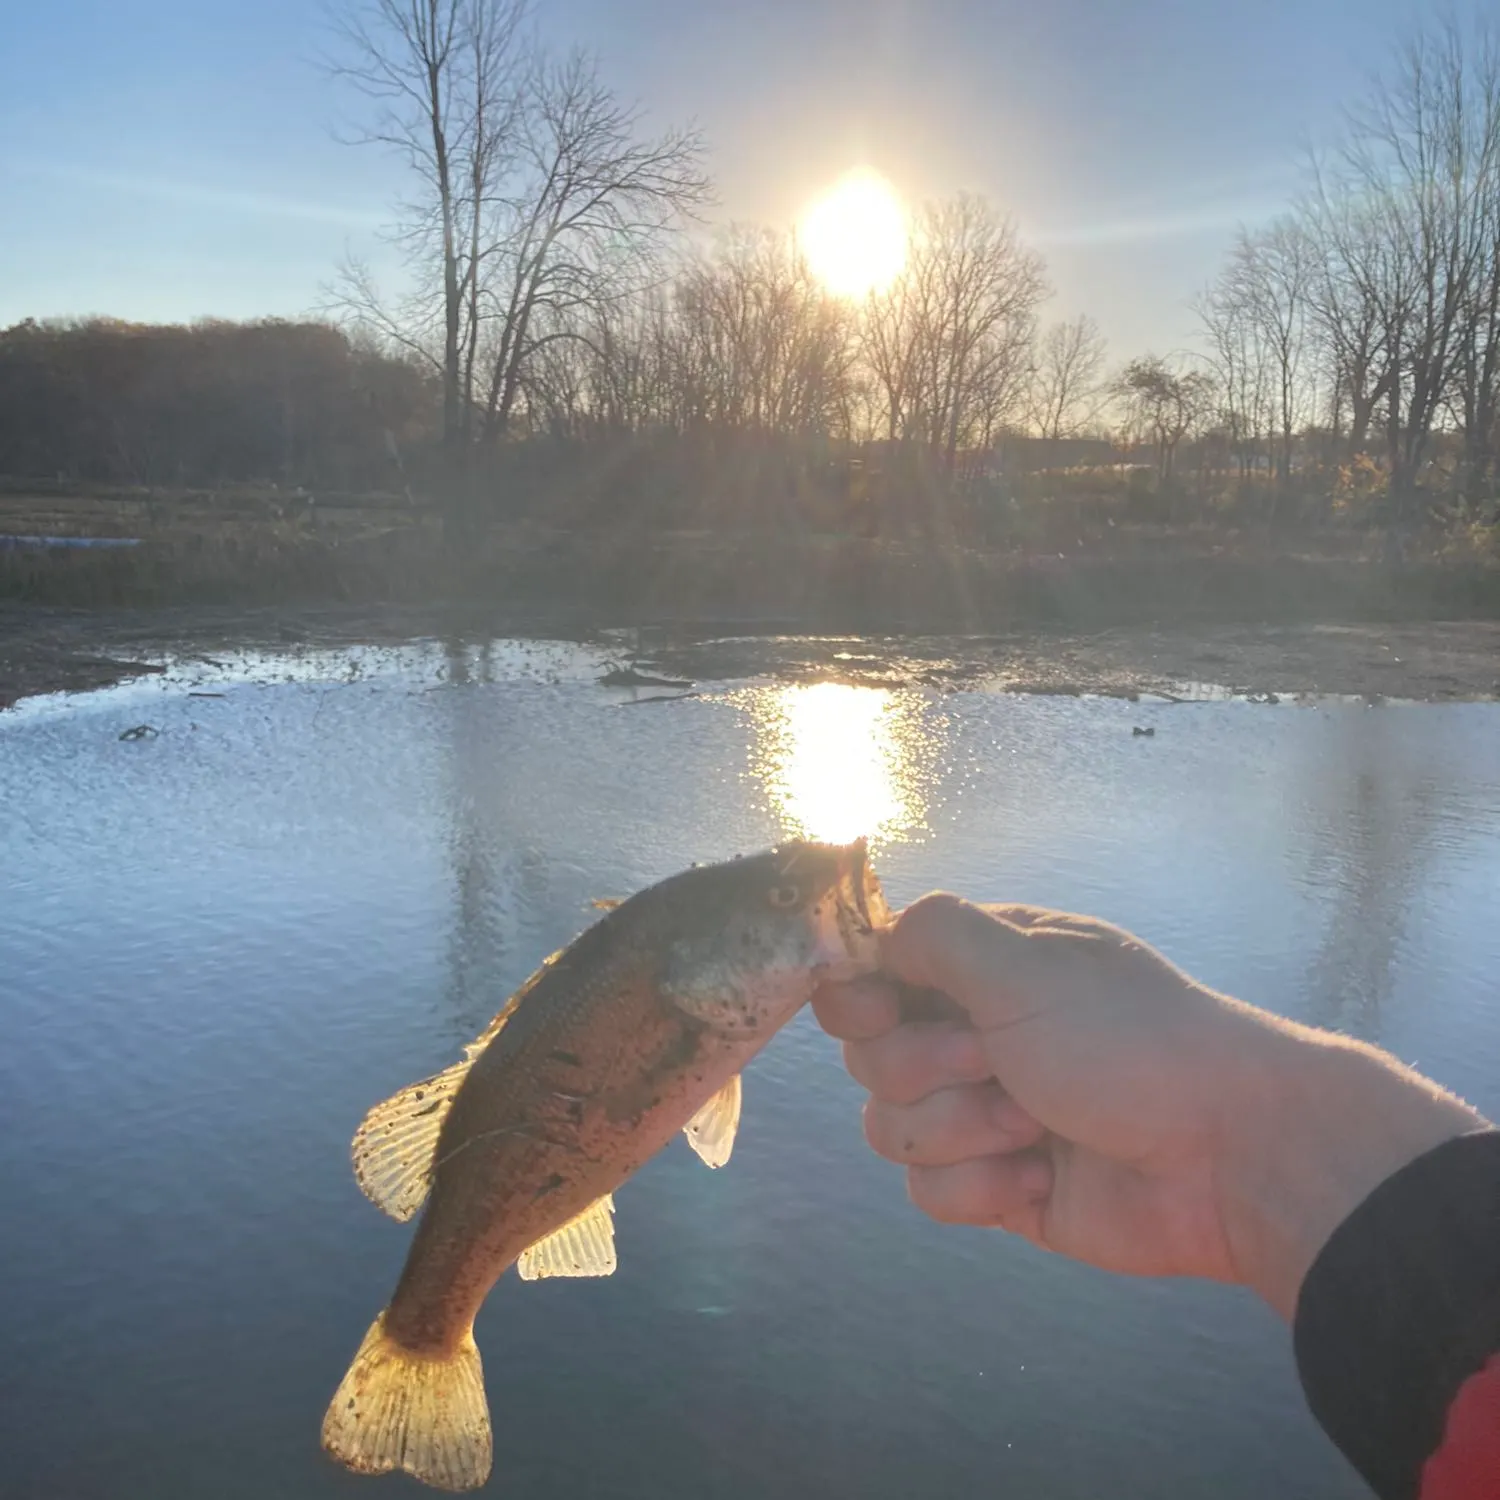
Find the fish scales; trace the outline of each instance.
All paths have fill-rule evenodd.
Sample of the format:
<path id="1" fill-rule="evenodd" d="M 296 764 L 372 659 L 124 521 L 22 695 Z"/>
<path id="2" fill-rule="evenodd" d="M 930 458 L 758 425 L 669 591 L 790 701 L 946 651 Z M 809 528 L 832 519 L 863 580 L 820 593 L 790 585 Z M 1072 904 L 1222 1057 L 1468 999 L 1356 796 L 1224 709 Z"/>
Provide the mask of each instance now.
<path id="1" fill-rule="evenodd" d="M 679 1133 L 696 1106 L 682 1089 L 662 1110 L 663 1091 L 681 1075 L 707 1097 L 740 1066 L 730 1048 L 715 1048 L 706 1027 L 662 1001 L 648 949 L 608 931 L 617 911 L 579 939 L 584 952 L 554 964 L 485 1051 L 476 1059 L 439 1135 L 432 1196 L 391 1306 L 388 1328 L 412 1348 L 447 1349 L 472 1320 L 493 1280 L 492 1269 L 513 1263 L 521 1251 L 612 1191 Z"/>
<path id="2" fill-rule="evenodd" d="M 888 915 L 861 841 L 845 846 L 798 842 L 748 859 L 685 871 L 617 905 L 524 984 L 462 1062 L 372 1108 L 354 1139 L 355 1174 L 366 1194 L 402 1221 L 427 1201 L 391 1304 L 371 1326 L 325 1416 L 322 1439 L 328 1453 L 359 1473 L 404 1469 L 435 1487 L 466 1490 L 484 1482 L 492 1463 L 492 1438 L 472 1320 L 496 1280 L 513 1263 L 524 1277 L 609 1274 L 615 1267 L 611 1194 L 681 1130 L 710 1167 L 727 1162 L 740 1114 L 740 1070 L 827 978 L 847 978 L 875 967 L 875 929 Z"/>

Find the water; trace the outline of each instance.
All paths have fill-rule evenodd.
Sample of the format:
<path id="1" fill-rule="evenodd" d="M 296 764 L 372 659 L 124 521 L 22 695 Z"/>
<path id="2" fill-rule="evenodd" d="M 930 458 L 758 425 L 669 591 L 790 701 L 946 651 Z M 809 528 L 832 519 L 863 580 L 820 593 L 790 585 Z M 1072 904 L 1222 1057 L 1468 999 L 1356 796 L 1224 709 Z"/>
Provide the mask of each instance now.
<path id="1" fill-rule="evenodd" d="M 183 1500 L 419 1493 L 407 1480 L 357 1481 L 320 1459 L 316 1434 L 327 1397 L 397 1273 L 409 1234 L 361 1199 L 347 1166 L 347 1138 L 370 1102 L 451 1060 L 532 966 L 591 920 L 590 899 L 626 893 L 689 862 L 764 845 L 786 830 L 840 838 L 871 826 L 887 891 L 899 903 L 932 886 L 1089 910 L 1132 926 L 1206 980 L 1280 1011 L 1378 1040 L 1493 1111 L 1499 1110 L 1500 707 L 1151 705 L 829 686 L 709 685 L 700 697 L 648 704 L 594 685 L 598 659 L 573 647 L 502 644 L 448 658 L 435 648 L 230 661 L 191 697 L 181 677 L 28 705 L 0 719 L 0 1202 L 1 1494 L 29 1499 Z M 836 1047 L 804 1019 L 779 1036 L 747 1076 L 745 1120 L 730 1168 L 711 1174 L 679 1143 L 618 1195 L 619 1273 L 606 1282 L 500 1284 L 478 1323 L 498 1439 L 493 1494 L 727 1500 L 771 1495 L 1116 1497 L 1365 1493 L 1302 1409 L 1285 1331 L 1251 1296 L 1212 1286 L 1115 1280 L 991 1233 L 930 1225 L 906 1203 L 898 1170 L 868 1154 Z"/>

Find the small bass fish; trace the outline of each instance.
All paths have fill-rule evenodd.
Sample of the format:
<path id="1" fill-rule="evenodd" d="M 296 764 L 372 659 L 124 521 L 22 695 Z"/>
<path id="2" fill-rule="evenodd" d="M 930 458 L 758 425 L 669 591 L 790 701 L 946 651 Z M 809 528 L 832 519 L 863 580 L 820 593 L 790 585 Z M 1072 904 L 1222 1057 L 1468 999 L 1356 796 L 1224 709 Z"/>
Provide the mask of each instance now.
<path id="1" fill-rule="evenodd" d="M 432 1486 L 459 1491 L 483 1484 L 492 1465 L 492 1432 L 472 1323 L 495 1280 L 513 1263 L 522 1278 L 609 1275 L 615 1268 L 612 1193 L 680 1131 L 711 1168 L 728 1161 L 741 1111 L 740 1071 L 825 979 L 845 979 L 876 968 L 874 931 L 889 915 L 861 841 L 845 846 L 796 841 L 764 854 L 682 872 L 623 901 L 526 981 L 457 1065 L 405 1089 L 369 1112 L 353 1139 L 354 1174 L 366 1195 L 392 1217 L 406 1222 L 427 1202 L 392 1301 L 368 1331 L 326 1413 L 321 1438 L 326 1451 L 355 1472 L 377 1473 L 400 1468 Z"/>

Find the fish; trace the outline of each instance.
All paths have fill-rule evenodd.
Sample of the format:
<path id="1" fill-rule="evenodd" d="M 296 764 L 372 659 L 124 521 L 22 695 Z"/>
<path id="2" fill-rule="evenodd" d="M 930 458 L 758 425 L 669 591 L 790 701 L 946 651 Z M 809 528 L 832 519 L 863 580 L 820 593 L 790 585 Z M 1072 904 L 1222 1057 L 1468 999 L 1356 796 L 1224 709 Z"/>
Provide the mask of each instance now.
<path id="1" fill-rule="evenodd" d="M 321 1430 L 324 1451 L 351 1470 L 371 1474 L 401 1469 L 432 1487 L 457 1491 L 481 1486 L 493 1467 L 493 1436 L 473 1322 L 495 1282 L 513 1264 L 522 1280 L 610 1275 L 616 1267 L 613 1193 L 680 1132 L 707 1166 L 721 1168 L 731 1155 L 741 1112 L 741 1071 L 824 981 L 848 979 L 877 969 L 876 933 L 890 918 L 863 839 L 846 845 L 793 841 L 761 854 L 690 868 L 622 900 L 526 980 L 457 1063 L 374 1106 L 355 1132 L 352 1153 L 356 1181 L 373 1203 L 402 1223 L 423 1211 L 392 1299 L 368 1330 L 328 1407 Z"/>

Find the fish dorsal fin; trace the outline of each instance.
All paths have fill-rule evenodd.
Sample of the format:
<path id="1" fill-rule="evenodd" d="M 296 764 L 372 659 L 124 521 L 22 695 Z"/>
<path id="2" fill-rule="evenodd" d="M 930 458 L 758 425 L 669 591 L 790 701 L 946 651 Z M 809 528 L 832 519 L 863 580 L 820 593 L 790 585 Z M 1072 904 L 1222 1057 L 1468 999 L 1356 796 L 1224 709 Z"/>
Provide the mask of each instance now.
<path id="1" fill-rule="evenodd" d="M 438 1074 L 408 1086 L 368 1111 L 354 1135 L 351 1152 L 355 1177 L 362 1191 L 377 1207 L 401 1223 L 407 1221 L 418 1211 L 428 1194 L 436 1144 L 451 1103 L 468 1072 L 472 1058 L 466 1058 Z"/>
<path id="2" fill-rule="evenodd" d="M 521 1279 L 529 1281 L 555 1277 L 599 1277 L 611 1275 L 617 1267 L 612 1218 L 613 1206 L 612 1195 L 606 1195 L 555 1231 L 523 1251 L 517 1262 L 517 1269 Z"/>
<path id="3" fill-rule="evenodd" d="M 351 1151 L 354 1173 L 361 1190 L 376 1206 L 399 1222 L 407 1222 L 419 1209 L 429 1193 L 436 1145 L 448 1111 L 475 1058 L 485 1050 L 541 976 L 559 955 L 553 954 L 509 1000 L 478 1038 L 465 1046 L 465 1057 L 440 1073 L 406 1087 L 373 1108 L 365 1116 L 353 1138 Z"/>
<path id="4" fill-rule="evenodd" d="M 686 1139 L 701 1160 L 712 1169 L 724 1166 L 730 1158 L 741 1113 L 742 1092 L 741 1075 L 736 1074 L 693 1116 L 684 1129 Z"/>
<path id="5" fill-rule="evenodd" d="M 550 968 L 556 964 L 565 950 L 559 949 L 544 959 L 535 972 L 518 988 L 484 1030 L 474 1041 L 465 1045 L 465 1059 L 471 1063 L 485 1049 L 509 1020 L 525 997 L 535 988 Z"/>

